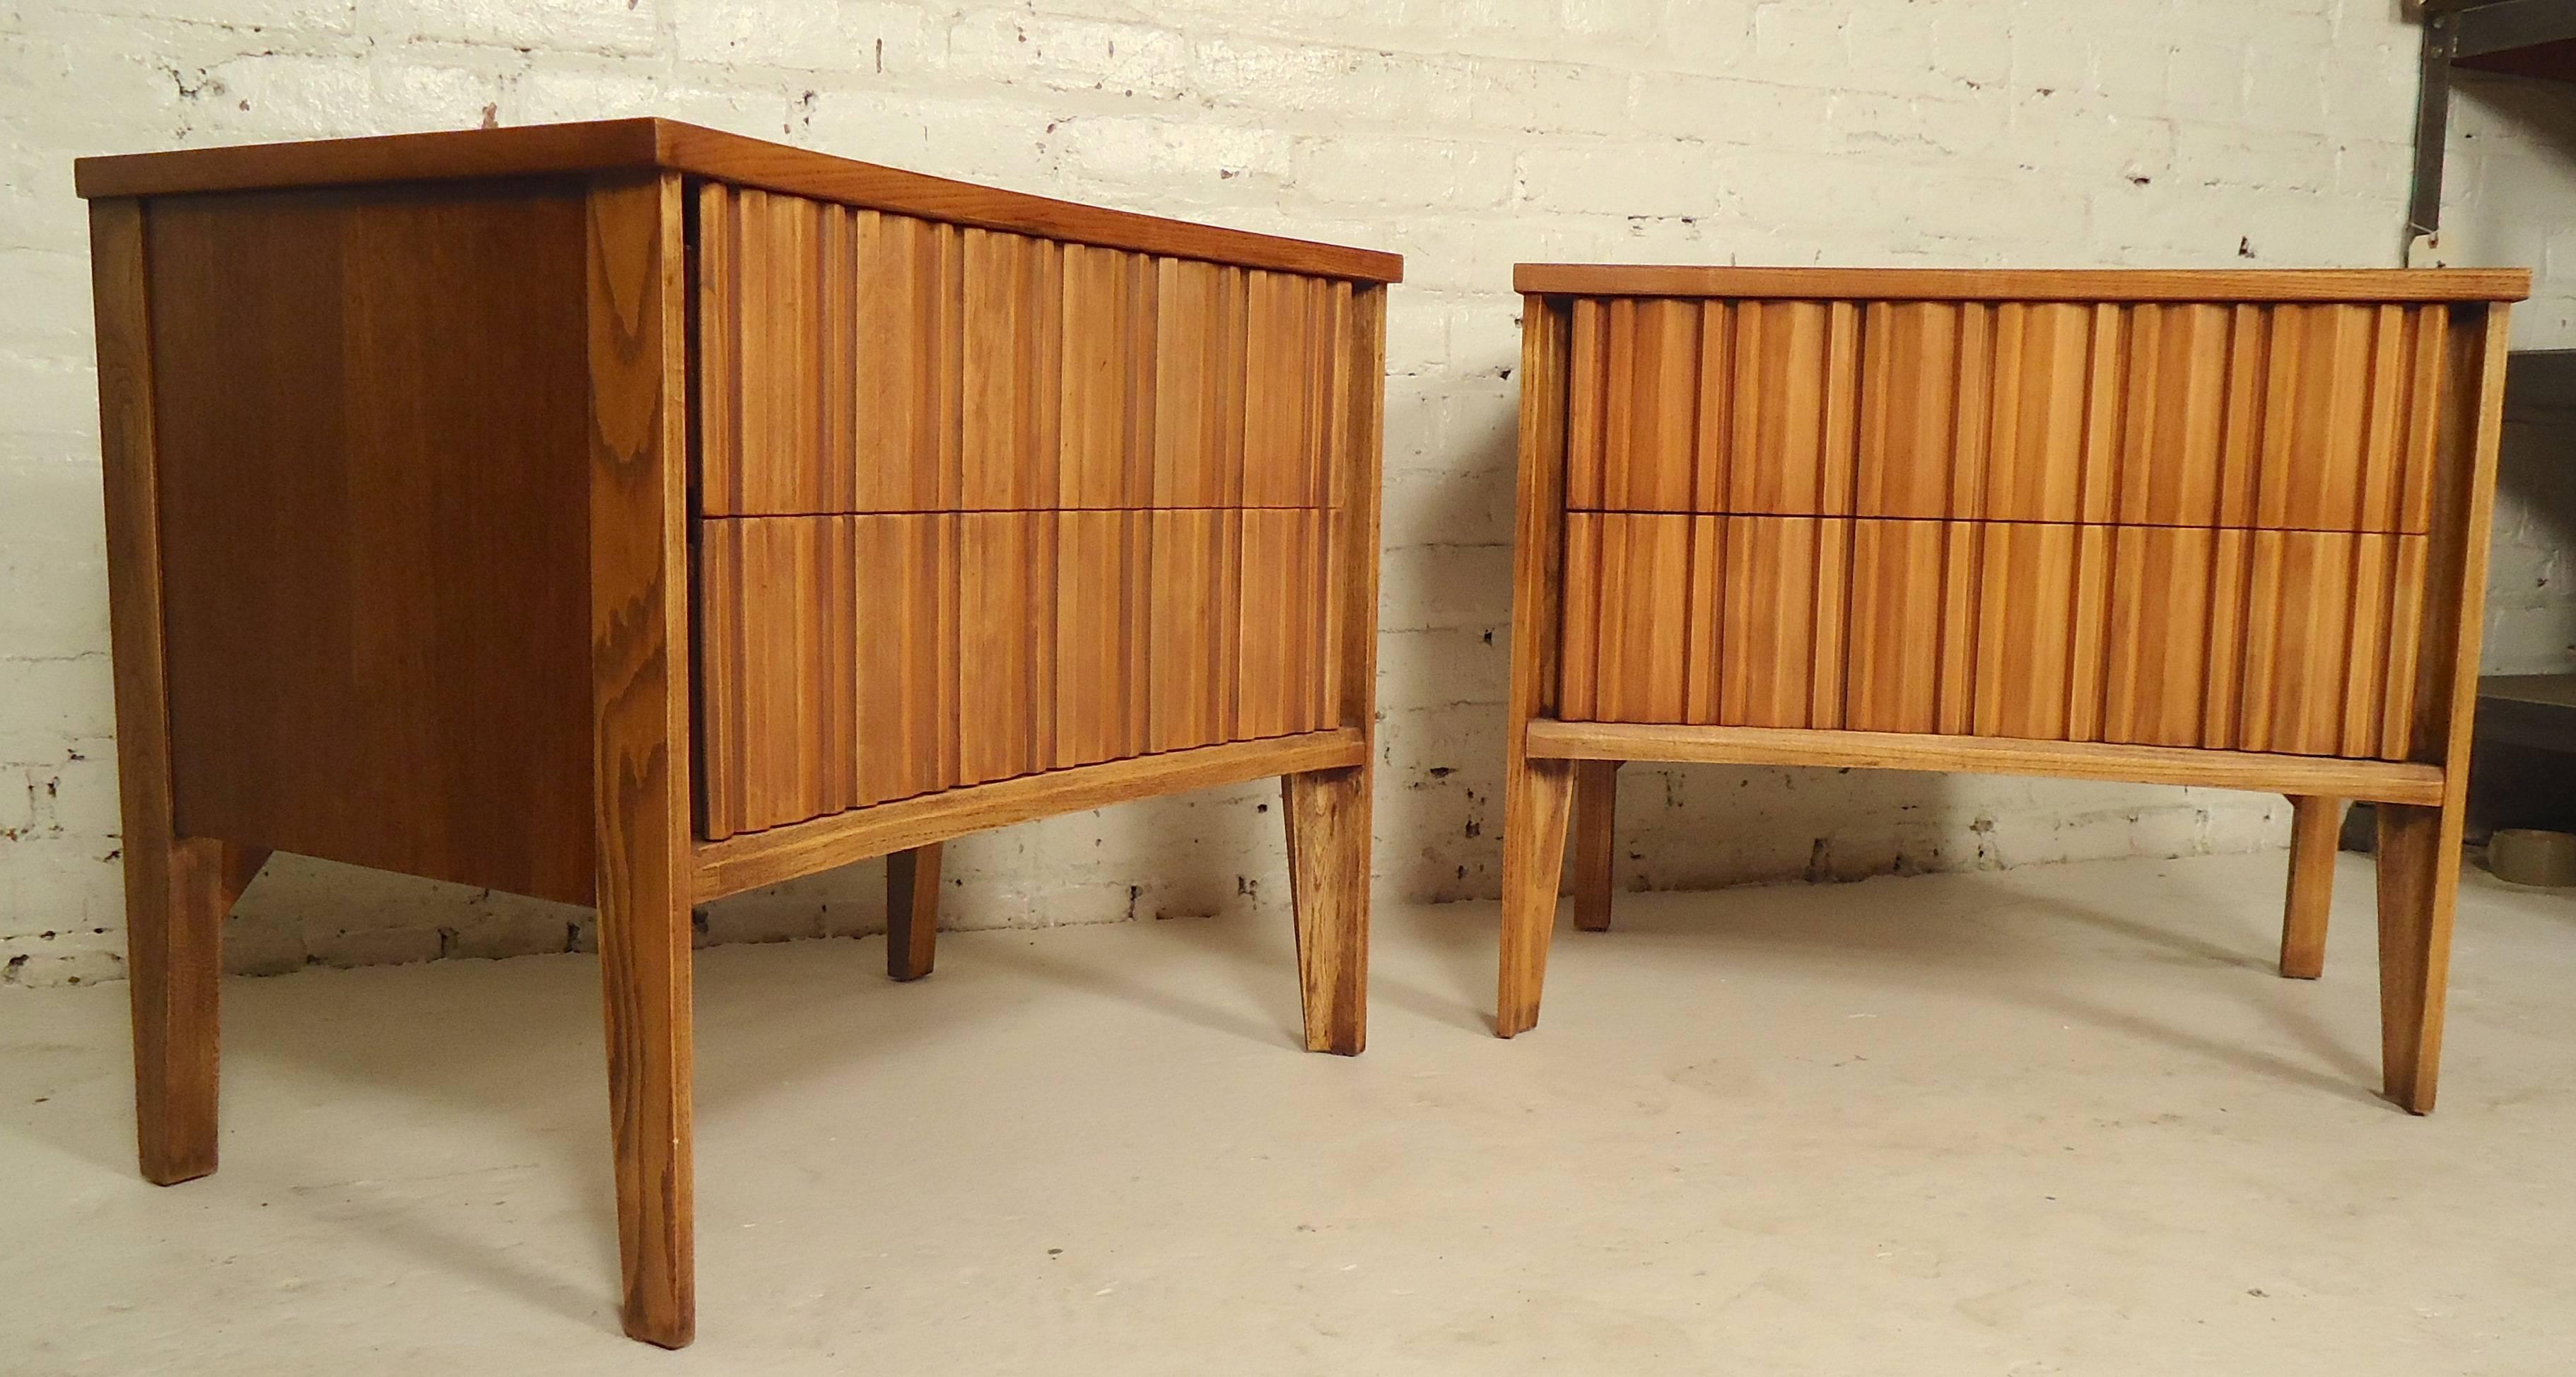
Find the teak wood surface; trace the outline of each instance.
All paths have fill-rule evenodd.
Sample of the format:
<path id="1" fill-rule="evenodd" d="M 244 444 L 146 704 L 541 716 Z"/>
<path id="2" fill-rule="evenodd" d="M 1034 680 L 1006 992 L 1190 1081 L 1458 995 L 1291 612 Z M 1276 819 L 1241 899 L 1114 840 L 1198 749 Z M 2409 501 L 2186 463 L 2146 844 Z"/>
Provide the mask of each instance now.
<path id="1" fill-rule="evenodd" d="M 1615 765 L 1624 759 L 1988 772 L 2268 790 L 2291 796 L 2297 821 L 2281 973 L 2320 974 L 2339 800 L 2378 800 L 2385 1092 L 2409 1111 L 2433 1107 L 2489 528 L 2508 307 L 2529 289 L 2521 270 L 2199 272 L 1712 268 L 1521 264 L 1525 327 L 1498 1031 L 1507 1038 L 1535 1025 L 1568 826 L 1577 831 L 1577 926 L 1609 925 Z"/>
<path id="2" fill-rule="evenodd" d="M 888 855 L 888 975 L 906 981 L 931 972 L 943 842 L 1008 823 L 1266 776 L 1280 777 L 1308 1048 L 1352 1055 L 1364 1046 L 1384 286 L 1401 275 L 1395 256 L 1174 222 L 955 183 L 652 119 L 82 160 L 76 181 L 91 201 L 142 1171 L 166 1184 L 214 1170 L 221 920 L 269 854 L 281 850 L 598 907 L 625 1329 L 673 1348 L 693 1339 L 691 906 L 857 860 Z"/>

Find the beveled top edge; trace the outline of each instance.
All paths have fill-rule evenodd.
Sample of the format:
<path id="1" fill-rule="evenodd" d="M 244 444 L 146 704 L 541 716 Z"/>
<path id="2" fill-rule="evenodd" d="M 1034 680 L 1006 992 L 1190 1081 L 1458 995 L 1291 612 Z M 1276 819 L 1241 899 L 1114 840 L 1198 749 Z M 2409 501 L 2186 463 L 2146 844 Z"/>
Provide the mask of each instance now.
<path id="1" fill-rule="evenodd" d="M 1514 268 L 1514 289 L 1528 295 L 1901 300 L 2269 302 L 2337 302 L 2516 301 L 2529 295 L 2531 273 L 2525 269 L 1980 269 L 1711 266 L 1521 263 Z"/>
<path id="2" fill-rule="evenodd" d="M 1107 247 L 1370 283 L 1401 281 L 1401 256 L 1080 204 L 911 172 L 655 117 L 203 148 L 84 158 L 75 161 L 75 190 L 86 199 L 624 172 L 668 171 L 952 223 Z"/>

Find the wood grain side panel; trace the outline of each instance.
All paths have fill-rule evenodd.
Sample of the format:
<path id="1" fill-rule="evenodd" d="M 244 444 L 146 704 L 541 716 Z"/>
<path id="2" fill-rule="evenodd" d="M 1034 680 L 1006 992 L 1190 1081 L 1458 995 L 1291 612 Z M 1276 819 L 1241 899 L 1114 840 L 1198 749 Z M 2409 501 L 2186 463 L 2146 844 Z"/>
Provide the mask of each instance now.
<path id="1" fill-rule="evenodd" d="M 1329 292 L 1336 344 L 1338 385 L 1332 403 L 1332 458 L 1325 489 L 1330 502 L 1325 528 L 1327 598 L 1324 615 L 1328 661 L 1317 686 L 1322 693 L 1319 722 L 1326 727 L 1354 727 L 1375 743 L 1384 416 L 1386 385 L 1386 291 L 1382 286 L 1348 290 L 1338 283 Z"/>
<path id="2" fill-rule="evenodd" d="M 162 510 L 164 580 L 173 787 L 179 832 L 574 902 L 590 900 L 594 874 L 586 560 L 588 438 L 582 198 L 569 186 L 523 185 L 198 196 L 153 206 L 145 218 Z"/>
<path id="3" fill-rule="evenodd" d="M 93 203 L 90 213 L 117 751 L 127 970 L 132 1028 L 138 1164 L 145 1179 L 164 1186 L 206 1175 L 218 1165 L 219 1018 L 223 925 L 237 890 L 225 873 L 238 845 L 176 835 L 171 772 L 162 541 L 144 204 L 128 199 Z"/>

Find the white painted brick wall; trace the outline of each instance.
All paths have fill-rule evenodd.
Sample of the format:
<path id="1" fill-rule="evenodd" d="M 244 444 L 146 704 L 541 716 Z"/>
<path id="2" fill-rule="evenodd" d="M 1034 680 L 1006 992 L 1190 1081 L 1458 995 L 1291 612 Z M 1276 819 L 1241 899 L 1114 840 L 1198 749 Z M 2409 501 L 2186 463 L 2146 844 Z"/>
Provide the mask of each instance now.
<path id="1" fill-rule="evenodd" d="M 75 154 L 652 112 L 909 167 L 1107 204 L 1404 251 L 1411 275 L 1391 304 L 1378 878 L 1383 895 L 1437 899 L 1494 894 L 1517 333 L 1509 265 L 1532 258 L 2042 266 L 2386 265 L 2398 261 L 2416 37 L 2384 0 L 2158 0 L 2085 7 L 1998 0 L 1036 0 L 1024 4 L 803 0 L 0 0 L 0 628 L 0 980 L 40 984 L 116 976 L 122 939 L 84 222 L 69 181 Z M 1622 784 L 1626 878 L 1659 887 L 2261 847 L 2283 839 L 2284 807 L 2260 796 L 1959 777 L 1632 767 Z M 946 915 L 961 926 L 1038 925 L 1283 907 L 1276 803 L 1248 788 L 1036 823 L 953 846 Z M 558 950 L 587 942 L 586 912 L 302 861 L 278 861 L 231 926 L 230 961 L 245 970 Z M 2540 299 L 2516 328 L 2525 345 L 2576 337 L 2576 196 L 2561 96 L 2494 83 L 2462 101 L 2453 258 L 2541 265 Z M 704 918 L 710 941 L 867 932 L 882 924 L 875 865 L 716 905 Z M 2558 576 L 2568 533 L 2510 512 L 2512 577 Z"/>

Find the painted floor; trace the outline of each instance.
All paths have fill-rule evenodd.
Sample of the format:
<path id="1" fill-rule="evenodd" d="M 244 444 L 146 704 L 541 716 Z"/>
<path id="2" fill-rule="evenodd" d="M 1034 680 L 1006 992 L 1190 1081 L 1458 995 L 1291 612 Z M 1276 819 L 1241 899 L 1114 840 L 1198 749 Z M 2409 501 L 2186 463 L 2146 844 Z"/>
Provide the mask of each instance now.
<path id="1" fill-rule="evenodd" d="M 167 1190 L 134 1175 L 122 986 L 0 995 L 0 1370 L 12 1373 L 1267 1373 L 2556 1374 L 2576 1370 L 2576 898 L 2473 879 L 2461 906 L 2441 1109 L 2419 1121 L 2380 1102 L 2367 861 L 2346 856 L 2324 980 L 2274 976 L 2280 855 L 2100 864 L 1621 900 L 1611 934 L 1559 931 L 1542 1025 L 1509 1044 L 1490 1038 L 1494 906 L 1380 909 L 1370 1051 L 1354 1061 L 1300 1053 L 1285 921 L 1205 920 L 943 936 L 938 974 L 908 987 L 885 982 L 877 940 L 723 948 L 699 954 L 698 1344 L 670 1355 L 619 1336 L 596 965 L 573 955 L 228 981 L 222 1171 Z"/>

